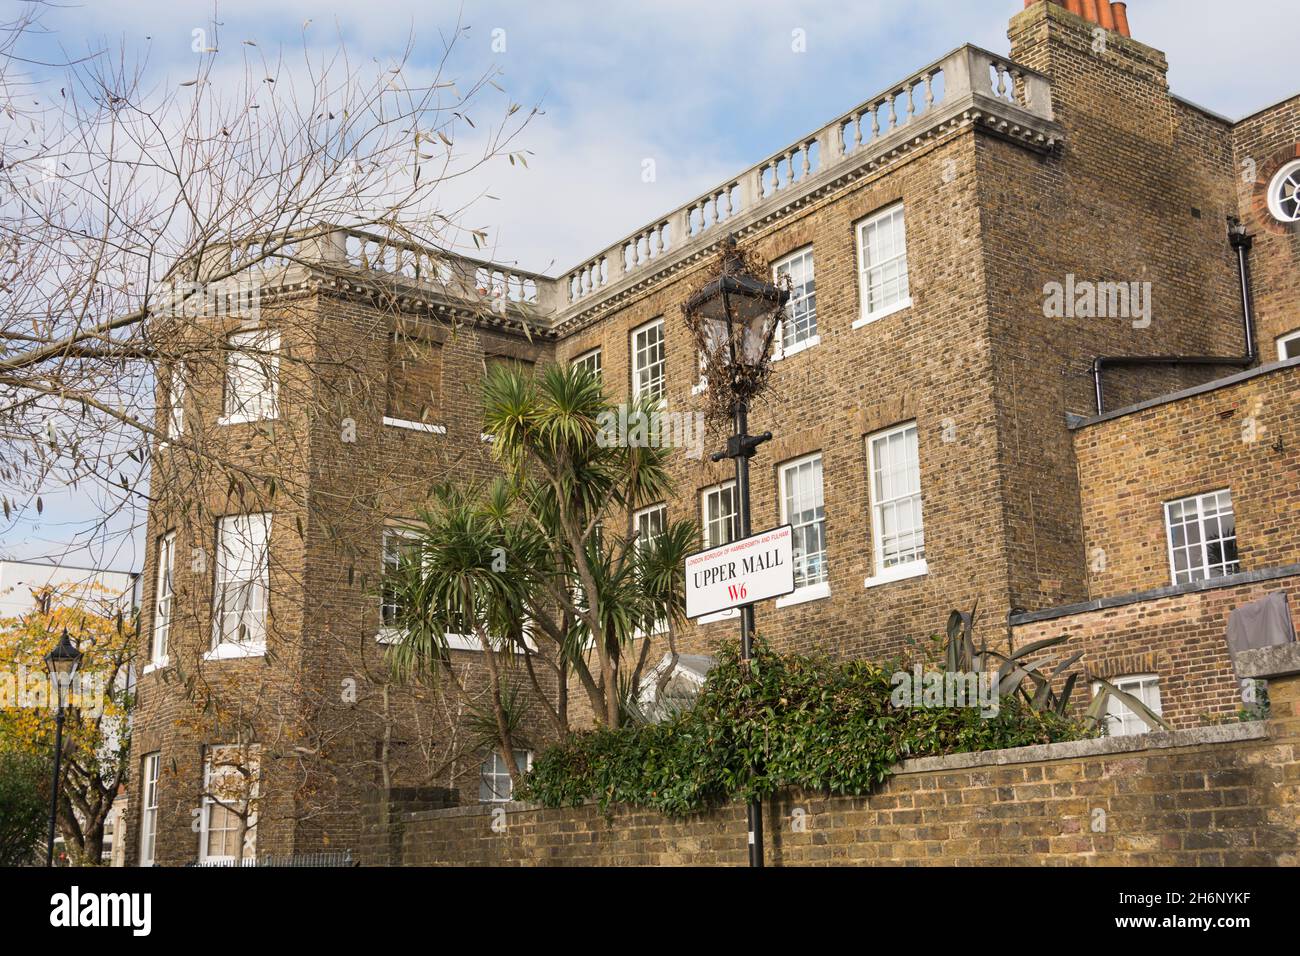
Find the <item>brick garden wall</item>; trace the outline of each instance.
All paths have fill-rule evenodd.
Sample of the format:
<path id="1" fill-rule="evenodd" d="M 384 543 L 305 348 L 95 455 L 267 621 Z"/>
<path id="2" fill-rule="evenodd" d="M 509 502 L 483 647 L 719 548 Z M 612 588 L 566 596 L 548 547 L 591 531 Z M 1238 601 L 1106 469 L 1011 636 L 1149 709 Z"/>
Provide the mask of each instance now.
<path id="1" fill-rule="evenodd" d="M 1273 721 L 906 762 L 878 793 L 865 798 L 784 794 L 764 805 L 768 865 L 1084 865 L 1163 866 L 1297 865 L 1300 824 L 1300 680 L 1294 676 L 1272 681 Z M 544 811 L 517 804 L 408 813 L 402 821 L 401 855 L 390 862 L 414 865 L 745 865 L 745 807 L 736 803 L 683 821 L 633 809 L 615 809 L 607 817 L 595 806 Z"/>

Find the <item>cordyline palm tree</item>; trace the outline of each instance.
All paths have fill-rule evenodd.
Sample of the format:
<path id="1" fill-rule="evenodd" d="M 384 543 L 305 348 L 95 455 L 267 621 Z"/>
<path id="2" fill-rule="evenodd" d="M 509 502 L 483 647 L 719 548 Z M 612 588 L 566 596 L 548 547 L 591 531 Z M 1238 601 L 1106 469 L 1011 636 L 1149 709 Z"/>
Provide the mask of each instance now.
<path id="1" fill-rule="evenodd" d="M 683 562 L 699 541 L 694 522 L 676 521 L 650 541 L 637 539 L 633 510 L 664 499 L 669 491 L 668 448 L 630 447 L 605 428 L 618 412 L 605 398 L 599 378 L 580 367 L 551 366 L 535 375 L 517 367 L 494 366 L 484 380 L 485 426 L 504 475 L 490 484 L 437 487 L 409 552 L 386 578 L 386 588 L 398 610 L 397 627 L 405 634 L 393 648 L 394 665 L 404 674 L 438 672 L 453 677 L 448 634 L 474 635 L 484 650 L 499 746 L 512 777 L 519 772 L 513 756 L 517 719 L 506 688 L 509 672 L 522 665 L 559 737 L 568 731 L 566 684 L 571 673 L 586 692 L 597 721 L 618 727 L 629 696 L 635 698 L 653 640 L 660 635 L 672 651 L 675 631 L 684 618 Z M 552 669 L 560 692 L 553 704 L 543 691 L 536 667 Z M 655 410 L 646 402 L 629 410 L 629 418 Z"/>

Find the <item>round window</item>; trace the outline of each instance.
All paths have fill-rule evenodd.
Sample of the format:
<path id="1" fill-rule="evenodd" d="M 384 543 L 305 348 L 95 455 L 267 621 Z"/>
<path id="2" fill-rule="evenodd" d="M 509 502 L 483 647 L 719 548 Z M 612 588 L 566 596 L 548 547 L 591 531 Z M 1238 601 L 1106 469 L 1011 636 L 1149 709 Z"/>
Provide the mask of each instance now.
<path id="1" fill-rule="evenodd" d="M 1300 222 L 1300 160 L 1295 160 L 1285 165 L 1279 170 L 1270 183 L 1268 195 L 1268 204 L 1270 212 L 1275 218 L 1284 223 Z"/>

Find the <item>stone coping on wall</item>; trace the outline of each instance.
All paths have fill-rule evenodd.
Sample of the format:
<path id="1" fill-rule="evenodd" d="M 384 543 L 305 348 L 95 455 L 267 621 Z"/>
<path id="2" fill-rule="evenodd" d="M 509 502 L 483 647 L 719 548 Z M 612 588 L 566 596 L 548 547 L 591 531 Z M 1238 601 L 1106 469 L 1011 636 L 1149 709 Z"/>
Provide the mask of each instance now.
<path id="1" fill-rule="evenodd" d="M 894 770 L 894 775 L 942 772 L 974 768 L 1032 763 L 1216 744 L 1222 744 L 1265 739 L 1269 737 L 1268 727 L 1263 720 L 1230 724 L 1222 724 L 1172 731 L 1056 743 L 1010 749 L 953 754 L 934 757 L 916 758 L 905 761 Z"/>
<path id="2" fill-rule="evenodd" d="M 946 772 L 975 768 L 1016 765 L 1217 744 L 1226 744 L 1268 739 L 1271 734 L 1265 721 L 1254 721 L 1231 724 L 1221 724 L 1175 731 L 1057 743 L 999 750 L 955 754 L 906 760 L 895 767 L 891 776 Z M 541 804 L 513 801 L 408 812 L 401 816 L 405 822 L 490 815 L 499 809 L 509 813 L 546 810 Z M 1290 645 L 1298 650 L 1300 645 Z"/>
<path id="3" fill-rule="evenodd" d="M 1300 674 L 1300 643 L 1285 644 L 1254 649 L 1242 652 L 1235 657 L 1235 665 L 1243 678 L 1270 679 Z"/>
<path id="4" fill-rule="evenodd" d="M 1008 619 L 1011 626 L 1018 626 L 1086 613 L 1122 607 L 1135 604 L 1194 593 L 1211 591 L 1251 584 L 1271 581 L 1300 575 L 1300 563 L 1243 572 L 1232 575 L 1215 577 L 1180 585 L 1171 585 L 1139 592 L 1135 592 L 1013 615 Z"/>

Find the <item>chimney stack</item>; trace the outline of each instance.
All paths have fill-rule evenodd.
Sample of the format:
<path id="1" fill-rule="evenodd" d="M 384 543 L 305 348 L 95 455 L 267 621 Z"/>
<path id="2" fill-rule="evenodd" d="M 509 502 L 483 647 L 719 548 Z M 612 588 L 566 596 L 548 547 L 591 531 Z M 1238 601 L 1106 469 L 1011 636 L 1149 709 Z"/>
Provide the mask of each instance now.
<path id="1" fill-rule="evenodd" d="M 1028 8 L 1039 2 L 1050 2 L 1063 7 L 1069 12 L 1079 16 L 1108 30 L 1116 32 L 1125 37 L 1131 37 L 1127 13 L 1127 4 L 1123 2 L 1109 2 L 1109 0 L 1025 0 L 1025 7 Z"/>

